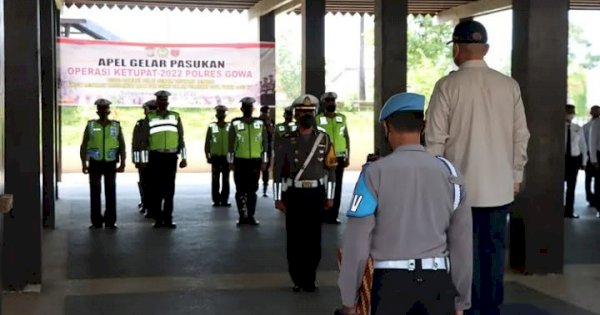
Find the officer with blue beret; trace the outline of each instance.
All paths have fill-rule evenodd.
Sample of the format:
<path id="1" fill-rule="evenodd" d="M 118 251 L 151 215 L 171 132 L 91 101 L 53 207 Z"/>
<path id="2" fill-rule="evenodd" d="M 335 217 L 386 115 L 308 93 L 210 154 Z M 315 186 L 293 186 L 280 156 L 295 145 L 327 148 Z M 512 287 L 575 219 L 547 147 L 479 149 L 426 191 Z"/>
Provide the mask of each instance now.
<path id="1" fill-rule="evenodd" d="M 424 96 L 412 93 L 400 93 L 391 97 L 382 108 L 379 119 L 388 143 L 393 151 L 387 156 L 365 165 L 356 184 L 352 201 L 347 213 L 347 227 L 343 237 L 341 269 L 338 282 L 341 292 L 344 314 L 357 314 L 356 304 L 358 291 L 368 258 L 371 256 L 374 262 L 371 309 L 371 315 L 392 314 L 459 314 L 470 307 L 470 294 L 472 274 L 472 225 L 471 210 L 466 202 L 464 184 L 460 173 L 448 160 L 428 154 L 420 143 L 420 134 L 423 128 Z"/>

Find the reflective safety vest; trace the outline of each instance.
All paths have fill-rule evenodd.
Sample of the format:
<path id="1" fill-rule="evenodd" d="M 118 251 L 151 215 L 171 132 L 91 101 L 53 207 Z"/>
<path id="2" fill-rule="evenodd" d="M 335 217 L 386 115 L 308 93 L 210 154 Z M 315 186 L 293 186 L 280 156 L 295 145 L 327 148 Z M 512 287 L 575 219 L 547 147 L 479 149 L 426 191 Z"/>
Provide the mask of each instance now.
<path id="1" fill-rule="evenodd" d="M 254 119 L 251 123 L 246 123 L 240 120 L 234 120 L 231 125 L 234 129 L 236 137 L 234 152 L 236 158 L 253 159 L 260 159 L 264 150 L 263 145 L 263 132 L 264 124 L 262 120 L 258 119 Z"/>
<path id="2" fill-rule="evenodd" d="M 149 150 L 153 151 L 160 150 L 167 150 L 176 153 L 179 147 L 179 138 L 178 129 L 179 113 L 172 111 L 168 111 L 166 116 L 162 116 L 153 111 L 153 112 L 148 113 L 147 117 L 149 122 Z"/>
<path id="3" fill-rule="evenodd" d="M 346 156 L 347 152 L 347 146 L 346 139 L 344 135 L 346 128 L 346 117 L 342 114 L 336 114 L 332 119 L 324 115 L 326 114 L 320 114 L 316 117 L 317 121 L 317 125 L 325 130 L 331 139 L 333 143 L 336 155 L 338 157 L 342 156 Z"/>
<path id="4" fill-rule="evenodd" d="M 210 130 L 211 128 L 210 152 L 211 156 L 227 156 L 228 150 L 228 134 L 230 123 L 225 123 L 223 127 L 219 127 L 217 123 L 214 122 L 209 125 Z"/>
<path id="5" fill-rule="evenodd" d="M 292 132 L 296 130 L 296 125 L 294 121 L 287 123 L 280 123 L 276 125 L 275 130 L 277 136 L 279 137 L 283 137 L 283 136 Z"/>
<path id="6" fill-rule="evenodd" d="M 116 161 L 119 151 L 119 140 L 118 140 L 120 129 L 120 123 L 114 120 L 105 126 L 101 124 L 96 120 L 89 120 L 87 128 L 88 135 L 87 148 L 87 155 L 89 159 L 100 161 L 107 161 L 109 162 Z"/>

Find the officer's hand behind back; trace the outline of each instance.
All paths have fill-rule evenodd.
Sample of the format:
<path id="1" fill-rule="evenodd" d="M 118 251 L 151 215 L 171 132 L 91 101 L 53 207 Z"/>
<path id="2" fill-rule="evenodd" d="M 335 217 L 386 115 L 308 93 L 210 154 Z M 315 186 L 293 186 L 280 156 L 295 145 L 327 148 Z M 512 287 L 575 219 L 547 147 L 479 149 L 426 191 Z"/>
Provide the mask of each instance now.
<path id="1" fill-rule="evenodd" d="M 82 168 L 82 173 L 87 174 L 88 174 L 88 169 L 87 165 L 83 165 Z"/>
<path id="2" fill-rule="evenodd" d="M 334 205 L 334 200 L 332 199 L 327 199 L 325 202 L 325 206 L 324 204 L 325 209 L 329 209 L 333 207 Z"/>
<path id="3" fill-rule="evenodd" d="M 284 202 L 282 200 L 279 200 L 275 201 L 275 208 L 283 212 L 286 212 L 286 208 Z"/>
<path id="4" fill-rule="evenodd" d="M 116 172 L 121 173 L 123 173 L 125 169 L 125 164 L 121 164 L 117 169 Z"/>
<path id="5" fill-rule="evenodd" d="M 179 164 L 179 167 L 182 168 L 183 168 L 187 167 L 187 162 L 184 158 Z"/>

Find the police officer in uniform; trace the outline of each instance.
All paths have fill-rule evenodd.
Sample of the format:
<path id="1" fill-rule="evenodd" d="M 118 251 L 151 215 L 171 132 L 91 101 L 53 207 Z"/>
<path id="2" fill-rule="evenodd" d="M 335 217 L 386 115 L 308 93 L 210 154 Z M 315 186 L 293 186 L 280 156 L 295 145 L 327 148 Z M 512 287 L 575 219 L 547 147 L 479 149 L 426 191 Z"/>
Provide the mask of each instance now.
<path id="1" fill-rule="evenodd" d="M 285 213 L 286 217 L 287 247 L 287 258 L 290 276 L 294 284 L 293 291 L 298 292 L 302 290 L 309 292 L 315 291 L 316 271 L 321 258 L 321 238 L 322 214 L 324 208 L 333 206 L 333 197 L 335 182 L 334 174 L 336 162 L 333 146 L 327 134 L 316 128 L 315 115 L 319 101 L 316 97 L 307 94 L 299 97 L 294 103 L 295 118 L 299 128 L 283 136 L 281 140 L 276 142 L 274 169 L 273 175 L 275 207 Z"/>
<path id="2" fill-rule="evenodd" d="M 83 138 L 80 148 L 80 156 L 82 164 L 82 172 L 89 175 L 91 214 L 91 220 L 92 224 L 89 228 L 102 228 L 104 226 L 109 229 L 116 229 L 116 172 L 123 172 L 125 168 L 126 154 L 126 150 L 123 136 L 120 124 L 118 121 L 108 119 L 110 112 L 110 106 L 111 102 L 105 99 L 98 99 L 95 103 L 99 119 L 88 121 L 87 125 L 84 131 Z M 104 216 L 101 212 L 101 185 L 102 177 L 104 177 L 104 187 L 106 206 Z M 117 167 L 118 161 L 121 164 Z"/>
<path id="3" fill-rule="evenodd" d="M 283 118 L 284 118 L 284 122 L 276 124 L 274 134 L 274 141 L 278 139 L 291 132 L 296 130 L 296 125 L 294 121 L 293 120 L 293 106 L 289 106 L 284 109 L 284 113 Z"/>
<path id="4" fill-rule="evenodd" d="M 142 136 L 144 119 L 137 120 L 137 122 L 133 130 L 132 141 L 132 161 L 138 171 L 139 180 L 138 183 L 138 188 L 140 193 L 141 201 L 138 206 L 140 213 L 146 213 L 145 217 L 149 219 L 153 217 L 148 209 L 149 201 L 148 202 L 149 191 L 148 187 L 150 180 L 148 169 L 143 167 L 140 167 L 142 162 L 141 156 L 142 152 Z M 151 111 L 156 110 L 156 100 L 151 100 L 143 103 L 144 117 Z"/>
<path id="5" fill-rule="evenodd" d="M 219 105 L 215 107 L 217 121 L 210 124 L 207 131 L 205 143 L 205 153 L 207 161 L 211 166 L 212 180 L 211 191 L 212 193 L 213 207 L 228 207 L 232 205 L 228 201 L 230 188 L 229 181 L 229 177 L 230 171 L 227 159 L 230 123 L 225 121 L 228 109 L 223 105 Z"/>
<path id="6" fill-rule="evenodd" d="M 234 181 L 236 185 L 236 192 L 235 197 L 239 215 L 238 226 L 243 224 L 256 225 L 260 223 L 254 218 L 256 207 L 257 198 L 256 193 L 259 187 L 260 172 L 266 168 L 268 143 L 268 134 L 266 129 L 262 120 L 252 116 L 255 99 L 251 97 L 244 97 L 241 101 L 241 110 L 243 113 L 243 117 L 237 118 L 232 121 L 229 132 L 229 148 L 228 161 L 234 170 Z"/>
<path id="7" fill-rule="evenodd" d="M 424 96 L 411 93 L 401 93 L 391 97 L 381 110 L 379 121 L 383 124 L 384 134 L 393 151 L 390 155 L 365 165 L 356 184 L 350 208 L 347 212 L 348 222 L 343 238 L 343 255 L 338 283 L 341 291 L 344 314 L 357 314 L 355 307 L 357 293 L 369 255 L 374 259 L 371 315 L 404 314 L 459 314 L 470 307 L 470 294 L 472 275 L 472 222 L 471 209 L 466 202 L 463 180 L 458 170 L 448 160 L 428 154 L 420 143 L 420 133 L 423 127 Z"/>
<path id="8" fill-rule="evenodd" d="M 272 144 L 274 135 L 274 125 L 272 120 L 270 117 L 270 109 L 268 105 L 263 105 L 260 109 L 261 113 L 259 117 L 263 122 L 267 131 L 268 138 L 267 159 L 267 166 L 262 170 L 263 190 L 263 197 L 267 197 L 267 193 L 269 178 L 269 171 L 271 163 L 272 148 Z"/>
<path id="9" fill-rule="evenodd" d="M 142 158 L 142 164 L 148 163 L 149 171 L 151 175 L 149 211 L 153 214 L 155 221 L 154 228 L 164 227 L 173 229 L 177 226 L 172 222 L 173 202 L 178 157 L 179 153 L 182 159 L 178 166 L 184 169 L 187 165 L 187 157 L 183 134 L 183 128 L 180 116 L 177 112 L 168 110 L 168 98 L 171 94 L 166 91 L 162 90 L 155 93 L 156 98 L 157 110 L 148 113 L 143 127 L 142 142 L 145 147 L 141 154 Z"/>
<path id="10" fill-rule="evenodd" d="M 335 172 L 336 188 L 333 207 L 325 211 L 323 219 L 325 223 L 332 224 L 340 224 L 338 217 L 341 199 L 344 169 L 349 166 L 350 158 L 350 143 L 345 114 L 336 113 L 336 104 L 337 94 L 333 92 L 326 92 L 321 97 L 324 106 L 325 112 L 317 116 L 317 125 L 325 130 L 333 142 L 337 159 L 337 167 Z"/>

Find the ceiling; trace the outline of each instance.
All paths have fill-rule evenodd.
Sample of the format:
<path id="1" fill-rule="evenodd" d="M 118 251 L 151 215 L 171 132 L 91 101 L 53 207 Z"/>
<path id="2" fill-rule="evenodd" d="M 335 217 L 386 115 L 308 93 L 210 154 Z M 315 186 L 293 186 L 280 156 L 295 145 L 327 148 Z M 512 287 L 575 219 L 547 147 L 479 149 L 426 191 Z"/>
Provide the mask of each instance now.
<path id="1" fill-rule="evenodd" d="M 220 10 L 245 10 L 250 8 L 261 0 L 218 0 L 214 1 L 202 0 L 65 0 L 65 4 L 69 7 L 74 5 L 76 6 L 107 5 L 110 7 L 116 6 L 122 8 L 127 6 L 132 7 L 168 8 L 172 9 L 177 8 Z M 458 5 L 465 4 L 476 0 L 409 0 L 409 12 L 413 14 L 434 14 Z M 328 12 L 341 13 L 372 13 L 374 9 L 374 0 L 326 0 L 326 9 Z"/>
<path id="2" fill-rule="evenodd" d="M 245 10 L 250 8 L 261 0 L 150 0 L 63 0 L 67 7 L 76 6 L 108 5 L 110 7 L 116 6 L 120 8 L 127 7 L 145 7 L 154 8 L 216 10 Z M 453 7 L 476 1 L 477 0 L 409 0 L 409 12 L 412 14 L 435 14 Z M 373 13 L 375 0 L 326 0 L 326 9 L 328 12 L 341 13 Z M 587 10 L 595 10 L 600 9 L 600 0 L 570 0 L 570 9 Z"/>

